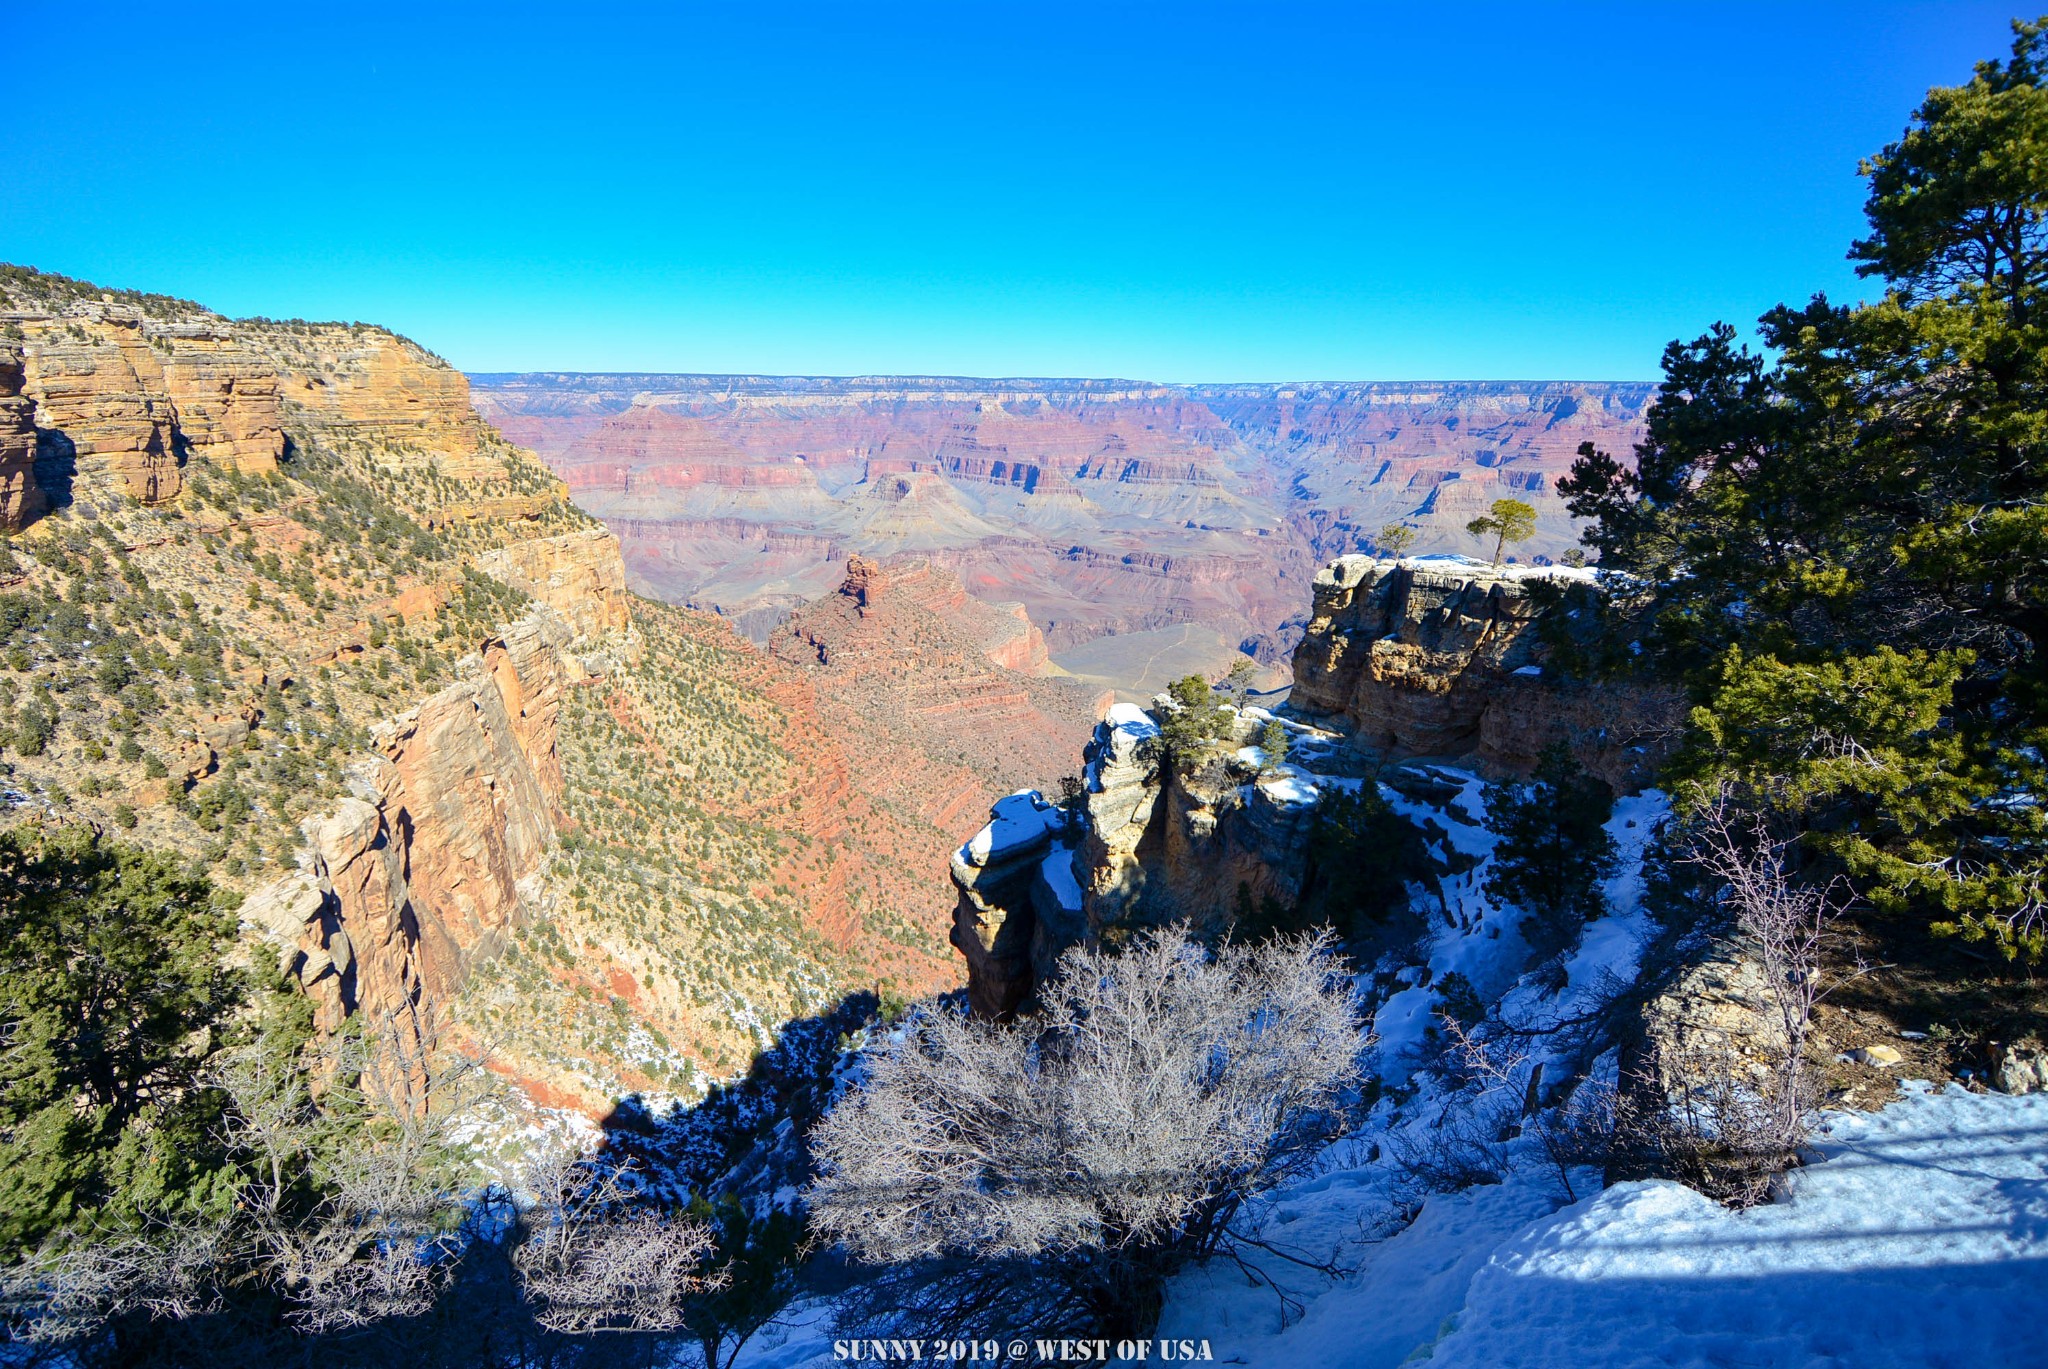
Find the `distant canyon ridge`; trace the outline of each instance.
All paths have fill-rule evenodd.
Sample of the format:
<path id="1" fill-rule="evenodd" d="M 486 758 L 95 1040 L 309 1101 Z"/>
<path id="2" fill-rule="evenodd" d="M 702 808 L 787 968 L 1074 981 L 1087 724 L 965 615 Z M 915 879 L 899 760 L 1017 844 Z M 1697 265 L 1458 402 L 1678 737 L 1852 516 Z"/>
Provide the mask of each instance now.
<path id="1" fill-rule="evenodd" d="M 922 560 L 955 573 L 974 597 L 1022 607 L 1042 631 L 1058 667 L 1127 694 L 1141 694 L 1188 670 L 1221 668 L 1241 650 L 1284 674 L 1317 566 L 1370 546 L 1381 526 L 1399 520 L 1417 529 L 1416 552 L 1489 552 L 1463 529 L 1498 497 L 1520 498 L 1539 510 L 1535 536 L 1511 550 L 1521 561 L 1556 559 L 1576 544 L 1576 529 L 1554 487 L 1586 440 L 1628 460 L 1657 387 L 1651 382 L 1407 382 L 1163 385 L 1117 380 L 531 373 L 471 375 L 474 406 L 516 443 L 532 448 L 620 538 L 632 586 L 656 599 L 719 612 L 761 642 L 796 608 L 838 587 L 855 553 L 883 564 Z"/>

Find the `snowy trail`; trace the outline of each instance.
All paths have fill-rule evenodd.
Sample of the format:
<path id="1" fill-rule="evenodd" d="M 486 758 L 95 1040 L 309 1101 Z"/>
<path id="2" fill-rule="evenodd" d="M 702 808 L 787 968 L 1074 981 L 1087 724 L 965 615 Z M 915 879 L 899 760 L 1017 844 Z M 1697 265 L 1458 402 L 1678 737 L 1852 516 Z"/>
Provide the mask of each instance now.
<path id="1" fill-rule="evenodd" d="M 1359 1275 L 1309 1301 L 1304 1316 L 1281 1331 L 1272 1295 L 1212 1269 L 1180 1282 L 1161 1334 L 1210 1336 L 1219 1360 L 1251 1365 L 1373 1369 L 1410 1362 L 1465 1369 L 1622 1369 L 1635 1366 L 1838 1366 L 1847 1369 L 2048 1365 L 2038 1314 L 2048 1283 L 2048 1096 L 1974 1095 L 1954 1089 L 1913 1093 L 1876 1114 L 1832 1114 L 1821 1161 L 1793 1175 L 1786 1200 L 1738 1214 L 1666 1180 L 1621 1184 L 1551 1213 L 1550 1186 L 1531 1178 L 1431 1198 L 1412 1225 L 1368 1252 Z M 1357 1204 L 1356 1188 L 1338 1184 L 1293 1205 L 1318 1209 Z M 1333 1227 L 1337 1211 L 1314 1210 L 1297 1219 Z"/>

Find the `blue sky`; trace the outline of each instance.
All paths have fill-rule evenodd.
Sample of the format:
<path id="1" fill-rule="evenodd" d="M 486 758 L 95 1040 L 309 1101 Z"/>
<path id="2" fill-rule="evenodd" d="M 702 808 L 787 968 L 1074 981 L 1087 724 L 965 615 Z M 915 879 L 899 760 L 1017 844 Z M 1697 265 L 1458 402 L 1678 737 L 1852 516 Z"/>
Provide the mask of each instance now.
<path id="1" fill-rule="evenodd" d="M 0 260 L 195 298 L 227 313 L 376 320 L 414 336 L 465 369 L 1113 375 L 1160 379 L 1652 377 L 1664 341 L 1810 294 L 1867 295 L 1842 258 L 1861 221 L 1856 160 L 1898 134 L 1923 91 L 2006 49 L 2008 7 L 1970 3 L 1212 5 L 1011 3 L 322 5 L 94 4 L 87 0 L 13 0 L 8 27 L 17 77 L 0 204 Z"/>

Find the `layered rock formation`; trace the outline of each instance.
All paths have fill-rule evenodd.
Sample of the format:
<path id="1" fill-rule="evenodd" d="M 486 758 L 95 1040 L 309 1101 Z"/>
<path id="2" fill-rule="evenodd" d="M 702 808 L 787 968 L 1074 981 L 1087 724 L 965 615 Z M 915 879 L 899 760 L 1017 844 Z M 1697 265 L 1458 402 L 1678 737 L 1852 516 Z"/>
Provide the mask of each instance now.
<path id="1" fill-rule="evenodd" d="M 1316 789 L 1291 767 L 1267 769 L 1239 748 L 1253 739 L 1267 715 L 1255 710 L 1236 717 L 1221 753 L 1190 773 L 1170 774 L 1163 764 L 1158 723 L 1143 709 L 1119 703 L 1096 728 L 1084 752 L 1084 783 L 1071 810 L 1054 809 L 1035 793 L 1012 794 L 995 805 L 988 826 L 955 853 L 949 867 L 957 894 L 952 941 L 968 964 L 970 1000 L 977 1013 L 1000 1018 L 1017 1011 L 1067 947 L 1182 923 L 1201 937 L 1224 934 L 1247 901 L 1295 902 L 1308 876 L 1308 844 L 1315 813 Z M 1353 767 L 1336 754 L 1341 738 L 1297 724 L 1290 727 L 1294 750 L 1326 756 L 1326 774 Z"/>
<path id="2" fill-rule="evenodd" d="M 1455 759 L 1494 773 L 1526 773 L 1546 744 L 1564 739 L 1587 768 L 1624 793 L 1638 787 L 1663 757 L 1677 732 L 1676 700 L 1642 690 L 1562 677 L 1546 667 L 1552 653 L 1533 627 L 1543 607 L 1531 588 L 1536 580 L 1593 587 L 1590 573 L 1497 568 L 1459 558 L 1390 560 L 1345 555 L 1316 576 L 1313 613 L 1295 657 L 1291 707 L 1348 734 L 1358 746 L 1383 756 Z"/>
<path id="3" fill-rule="evenodd" d="M 568 650 L 573 632 L 561 614 L 539 607 L 467 661 L 463 678 L 376 731 L 372 754 L 354 769 L 353 793 L 331 812 L 305 822 L 311 867 L 257 893 L 246 915 L 287 944 L 283 964 L 316 1000 L 318 1025 L 331 1030 L 356 1010 L 380 1020 L 428 997 L 450 1001 L 473 964 L 502 950 L 511 931 L 550 903 L 544 864 L 556 841 L 563 781 L 555 727 L 563 693 L 581 671 Z"/>
<path id="4" fill-rule="evenodd" d="M 562 616 L 578 636 L 591 637 L 628 628 L 631 620 L 629 593 L 617 538 L 606 530 L 588 529 L 551 537 L 524 539 L 480 554 L 473 561 L 477 570 L 529 596 Z"/>
<path id="5" fill-rule="evenodd" d="M 1317 808 L 1326 789 L 1375 783 L 1442 788 L 1426 771 L 1391 772 L 1389 762 L 1449 761 L 1496 777 L 1527 773 L 1544 747 L 1558 739 L 1621 793 L 1641 788 L 1664 758 L 1677 729 L 1676 700 L 1642 687 L 1577 680 L 1556 669 L 1539 621 L 1546 612 L 1571 613 L 1569 595 L 1601 593 L 1589 572 L 1507 570 L 1456 558 L 1382 561 L 1353 555 L 1331 562 L 1316 578 L 1313 614 L 1295 659 L 1287 760 L 1265 756 L 1255 743 L 1268 715 L 1258 708 L 1231 714 L 1230 733 L 1198 763 L 1171 771 L 1163 764 L 1158 719 L 1171 704 L 1157 699 L 1150 710 L 1120 703 L 1096 729 L 1085 753 L 1085 783 L 1074 813 L 1033 823 L 1021 797 L 1006 799 L 978 841 L 996 849 L 982 858 L 970 842 L 950 862 L 957 895 L 953 942 L 968 963 L 975 1009 L 995 1017 L 1014 1012 L 1067 946 L 1179 922 L 1210 938 L 1223 935 L 1248 905 L 1294 906 L 1315 878 L 1309 849 Z"/>
<path id="6" fill-rule="evenodd" d="M 167 318 L 109 298 L 40 308 L 19 289 L 8 292 L 7 325 L 22 337 L 23 393 L 32 401 L 39 444 L 35 478 L 43 505 L 69 500 L 73 489 L 125 495 L 148 505 L 174 499 L 182 488 L 189 463 L 200 462 L 246 474 L 274 470 L 283 449 L 277 373 L 221 319 L 196 310 L 189 315 Z"/>
<path id="7" fill-rule="evenodd" d="M 1414 524 L 1426 550 L 1477 550 L 1463 526 L 1494 498 L 1512 494 L 1539 508 L 1539 534 L 1516 551 L 1523 559 L 1560 554 L 1577 536 L 1552 485 L 1585 439 L 1626 457 L 1653 389 L 1644 385 L 1521 384 L 1174 387 L 1112 381 L 624 375 L 476 376 L 478 408 L 542 456 L 622 538 L 636 589 L 730 615 L 760 641 L 792 607 L 829 590 L 846 555 L 932 559 L 954 570 L 976 597 L 1024 603 L 1054 652 L 1197 623 L 1277 666 L 1292 652 L 1314 567 L 1331 556 L 1361 549 L 1388 521 Z M 1131 684 L 1158 644 L 1138 638 L 1127 661 L 1100 647 L 1089 664 Z"/>
<path id="8" fill-rule="evenodd" d="M 17 532 L 45 510 L 47 497 L 35 477 L 36 434 L 32 401 L 22 393 L 25 374 L 24 360 L 18 351 L 0 350 L 0 531 Z"/>

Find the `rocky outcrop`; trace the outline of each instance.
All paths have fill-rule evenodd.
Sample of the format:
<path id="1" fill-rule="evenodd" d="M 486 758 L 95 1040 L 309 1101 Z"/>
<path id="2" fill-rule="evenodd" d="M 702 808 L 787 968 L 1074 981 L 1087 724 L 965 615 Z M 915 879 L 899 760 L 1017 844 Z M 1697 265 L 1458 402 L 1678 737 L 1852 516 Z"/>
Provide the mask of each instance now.
<path id="1" fill-rule="evenodd" d="M 360 324 L 293 322 L 246 324 L 250 338 L 284 376 L 283 393 L 309 427 L 349 435 L 372 445 L 390 461 L 401 461 L 414 452 L 432 452 L 448 479 L 473 479 L 482 474 L 484 429 L 470 405 L 467 379 L 416 343 L 382 328 Z"/>
<path id="2" fill-rule="evenodd" d="M 591 529 L 552 537 L 528 539 L 480 554 L 474 561 L 477 570 L 522 592 L 561 614 L 580 638 L 626 629 L 630 622 L 630 604 L 618 539 L 607 530 Z"/>
<path id="3" fill-rule="evenodd" d="M 976 1013 L 1006 1017 L 1027 1003 L 1033 988 L 1068 947 L 1183 922 L 1205 939 L 1222 936 L 1247 900 L 1292 903 L 1302 892 L 1316 794 L 1292 769 L 1266 775 L 1231 751 L 1190 774 L 1171 774 L 1161 762 L 1158 725 L 1145 710 L 1119 703 L 1099 725 L 1085 750 L 1085 776 L 1074 814 L 1051 806 L 1035 791 L 1012 795 L 995 805 L 988 825 L 955 853 L 949 868 L 958 894 L 951 940 L 968 963 L 970 1001 Z M 1236 743 L 1249 741 L 1263 715 L 1239 718 Z"/>
<path id="4" fill-rule="evenodd" d="M 1316 577 L 1311 621 L 1295 654 L 1291 707 L 1349 734 L 1357 745 L 1385 757 L 1451 758 L 1493 773 L 1526 773 L 1546 744 L 1565 739 L 1585 767 L 1624 793 L 1639 787 L 1667 752 L 1678 722 L 1676 698 L 1646 688 L 1575 679 L 1551 668 L 1552 652 L 1534 626 L 1544 608 L 1531 587 L 1538 579 L 1598 592 L 1591 573 L 1497 568 L 1459 558 L 1382 560 L 1357 555 L 1337 558 Z"/>
<path id="5" fill-rule="evenodd" d="M 502 949 L 507 933 L 547 905 L 546 863 L 555 846 L 563 777 L 556 747 L 556 719 L 564 690 L 579 670 L 568 650 L 573 632 L 561 616 L 542 607 L 508 628 L 467 664 L 466 677 L 377 731 L 373 755 L 354 773 L 354 793 L 331 812 L 305 823 L 311 867 L 252 896 L 243 916 L 284 944 L 284 963 L 315 1000 L 318 1025 L 331 1030 L 352 1012 L 390 1013 L 429 994 L 444 1002 L 459 988 L 470 966 Z"/>
<path id="6" fill-rule="evenodd" d="M 57 312 L 18 309 L 7 316 L 23 336 L 24 392 L 32 402 L 39 439 L 36 481 L 46 504 L 68 500 L 73 490 L 120 494 L 151 505 L 176 498 L 194 461 L 246 473 L 274 470 L 284 447 L 275 371 L 237 337 L 228 321 L 205 315 L 167 319 L 122 302 L 77 302 Z"/>
<path id="7" fill-rule="evenodd" d="M 868 790 L 955 838 L 998 794 L 1022 788 L 1048 789 L 1074 769 L 1077 750 L 1110 700 L 1102 691 L 1059 676 L 1048 664 L 1043 637 L 1016 605 L 991 605 L 969 595 L 956 575 L 925 562 L 886 566 L 857 555 L 849 558 L 839 590 L 801 606 L 769 640 L 769 654 L 805 672 L 816 684 L 818 707 L 862 771 Z"/>
<path id="8" fill-rule="evenodd" d="M 23 359 L 19 351 L 0 351 L 0 532 L 18 531 L 46 509 L 46 496 L 35 478 L 36 436 L 32 401 L 22 393 L 25 371 Z"/>

